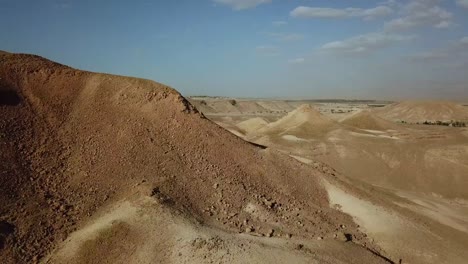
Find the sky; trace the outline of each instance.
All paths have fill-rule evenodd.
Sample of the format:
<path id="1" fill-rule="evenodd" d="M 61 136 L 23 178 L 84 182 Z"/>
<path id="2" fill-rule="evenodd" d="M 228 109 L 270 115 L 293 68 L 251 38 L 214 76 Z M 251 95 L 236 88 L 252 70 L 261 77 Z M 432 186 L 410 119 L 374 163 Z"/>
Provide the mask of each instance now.
<path id="1" fill-rule="evenodd" d="M 380 99 L 398 100 L 403 99 L 431 99 L 468 100 L 468 0 L 389 0 L 385 1 L 355 0 L 136 0 L 0 0 L 0 50 L 11 52 L 36 54 L 72 67 L 86 70 L 146 78 L 172 86 L 184 95 L 198 95 L 273 98 L 307 98 Z"/>

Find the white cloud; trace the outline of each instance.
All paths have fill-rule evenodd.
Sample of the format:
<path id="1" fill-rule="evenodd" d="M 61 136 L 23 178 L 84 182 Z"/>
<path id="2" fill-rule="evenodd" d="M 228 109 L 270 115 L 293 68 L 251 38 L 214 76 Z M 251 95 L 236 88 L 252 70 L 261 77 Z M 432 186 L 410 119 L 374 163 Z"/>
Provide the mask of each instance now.
<path id="1" fill-rule="evenodd" d="M 393 11 L 390 7 L 386 6 L 378 6 L 374 8 L 367 9 L 355 8 L 349 8 L 339 9 L 333 8 L 311 7 L 299 6 L 290 12 L 290 16 L 301 18 L 329 18 L 342 19 L 347 18 L 360 17 L 366 20 L 371 20 L 376 18 L 390 15 Z"/>
<path id="2" fill-rule="evenodd" d="M 368 20 L 377 18 L 387 16 L 393 13 L 393 10 L 390 8 L 386 6 L 379 6 L 374 8 L 368 9 L 364 9 L 362 12 L 361 16 Z"/>
<path id="3" fill-rule="evenodd" d="M 276 56 L 280 55 L 279 49 L 275 46 L 257 46 L 256 49 L 256 51 L 258 55 L 267 56 Z"/>
<path id="4" fill-rule="evenodd" d="M 441 29 L 448 28 L 452 26 L 452 23 L 449 21 L 441 21 L 441 22 L 433 26 L 436 28 Z"/>
<path id="5" fill-rule="evenodd" d="M 229 6 L 233 9 L 236 10 L 240 10 L 252 8 L 262 4 L 271 3 L 271 0 L 212 0 L 216 3 L 223 4 Z"/>
<path id="6" fill-rule="evenodd" d="M 298 41 L 304 39 L 304 35 L 295 33 L 269 33 L 267 34 L 279 41 L 289 42 L 292 41 Z"/>
<path id="7" fill-rule="evenodd" d="M 271 23 L 276 26 L 281 26 L 289 24 L 285 21 L 275 21 Z"/>
<path id="8" fill-rule="evenodd" d="M 407 4 L 403 6 L 402 5 L 401 16 L 390 21 L 385 23 L 385 29 L 388 31 L 402 31 L 409 30 L 413 28 L 429 26 L 440 29 L 447 28 L 453 25 L 452 18 L 453 20 L 453 14 L 450 12 L 437 5 L 438 1 L 436 0 L 412 0 Z"/>
<path id="9" fill-rule="evenodd" d="M 378 5 L 391 6 L 397 6 L 400 4 L 395 0 L 388 0 L 384 1 L 378 4 Z"/>
<path id="10" fill-rule="evenodd" d="M 305 59 L 303 58 L 295 58 L 297 59 L 292 59 L 287 62 L 290 64 L 301 64 L 305 62 Z"/>
<path id="11" fill-rule="evenodd" d="M 468 8 L 468 0 L 456 0 L 457 5 L 465 8 Z"/>
<path id="12" fill-rule="evenodd" d="M 379 49 L 384 48 L 392 44 L 407 40 L 414 38 L 412 36 L 398 35 L 394 34 L 376 33 L 370 33 L 353 37 L 340 41 L 336 41 L 324 44 L 321 48 L 321 50 L 335 53 L 350 54 L 362 54 L 372 52 Z"/>

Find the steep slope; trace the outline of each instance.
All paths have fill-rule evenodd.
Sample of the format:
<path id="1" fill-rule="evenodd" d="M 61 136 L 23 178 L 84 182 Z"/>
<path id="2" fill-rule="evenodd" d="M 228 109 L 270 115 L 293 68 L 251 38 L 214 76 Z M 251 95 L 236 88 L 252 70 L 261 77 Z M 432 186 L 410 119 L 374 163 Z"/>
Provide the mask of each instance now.
<path id="1" fill-rule="evenodd" d="M 105 208 L 118 205 L 136 195 L 138 200 L 152 199 L 158 201 L 177 215 L 228 233 L 255 233 L 260 236 L 291 236 L 306 239 L 346 237 L 365 247 L 377 250 L 358 229 L 350 216 L 329 207 L 327 193 L 320 183 L 323 172 L 314 170 L 274 151 L 260 149 L 238 138 L 205 118 L 176 91 L 164 85 L 145 80 L 79 71 L 44 59 L 38 56 L 1 53 L 0 58 L 0 95 L 4 99 L 0 106 L 0 144 L 1 148 L 0 193 L 0 259 L 5 263 L 33 263 L 43 258 L 72 232 L 86 226 L 99 218 Z M 126 252 L 120 240 L 128 228 L 124 221 L 116 233 L 112 232 L 100 243 L 106 247 L 91 247 L 102 261 L 110 252 Z M 354 255 L 366 257 L 370 252 L 361 247 L 353 248 Z M 156 252 L 165 252 L 175 246 L 161 243 Z M 181 262 L 175 258 L 164 262 Z M 304 116 L 316 116 L 313 112 Z M 105 244 L 116 236 L 112 243 Z M 144 208 L 152 205 L 140 205 Z"/>
<path id="2" fill-rule="evenodd" d="M 246 134 L 253 133 L 266 126 L 269 123 L 264 119 L 259 117 L 255 117 L 238 123 L 235 125 L 240 129 Z"/>
<path id="3" fill-rule="evenodd" d="M 392 104 L 376 111 L 377 114 L 383 118 L 393 121 L 403 121 L 411 123 L 429 121 L 433 122 L 440 121 L 468 121 L 468 108 L 452 102 L 440 101 L 406 101 L 404 102 Z"/>

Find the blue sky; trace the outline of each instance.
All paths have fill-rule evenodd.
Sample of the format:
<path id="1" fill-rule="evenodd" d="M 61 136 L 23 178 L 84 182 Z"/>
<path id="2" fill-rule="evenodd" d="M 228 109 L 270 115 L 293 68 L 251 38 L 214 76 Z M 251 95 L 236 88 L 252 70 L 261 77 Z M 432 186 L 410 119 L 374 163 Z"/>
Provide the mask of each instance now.
<path id="1" fill-rule="evenodd" d="M 432 98 L 468 100 L 468 0 L 429 0 L 385 1 L 353 0 L 343 1 L 297 0 L 145 0 L 138 1 L 108 0 L 0 0 L 0 50 L 37 54 L 73 67 L 94 71 L 147 78 L 170 85 L 185 95 L 213 95 L 247 97 L 332 98 L 373 98 L 377 99 Z"/>

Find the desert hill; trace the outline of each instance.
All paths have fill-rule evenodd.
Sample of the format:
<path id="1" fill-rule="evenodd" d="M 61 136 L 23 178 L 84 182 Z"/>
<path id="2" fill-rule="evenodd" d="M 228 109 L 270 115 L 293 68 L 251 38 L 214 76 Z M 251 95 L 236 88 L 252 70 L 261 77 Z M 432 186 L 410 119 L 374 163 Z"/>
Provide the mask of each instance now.
<path id="1" fill-rule="evenodd" d="M 284 134 L 292 135 L 298 137 L 309 137 L 322 134 L 334 127 L 336 123 L 332 120 L 328 118 L 321 114 L 310 105 L 301 105 L 295 110 L 290 112 L 285 116 L 261 129 L 259 133 L 265 134 L 269 134 L 286 135 Z"/>
<path id="2" fill-rule="evenodd" d="M 246 134 L 252 133 L 268 125 L 268 122 L 264 119 L 260 117 L 256 117 L 238 123 L 235 125 L 239 128 Z"/>
<path id="3" fill-rule="evenodd" d="M 385 130 L 390 129 L 395 127 L 395 124 L 391 122 L 374 115 L 371 111 L 360 111 L 341 121 L 342 125 L 343 124 L 362 129 L 375 130 Z"/>
<path id="4" fill-rule="evenodd" d="M 49 263 L 97 263 L 101 261 L 135 263 L 176 263 L 190 261 L 240 262 L 235 252 L 253 262 L 263 262 L 279 247 L 297 262 L 336 262 L 373 263 L 386 262 L 379 248 L 369 241 L 349 215 L 330 207 L 327 192 L 319 179 L 333 176 L 326 170 L 313 169 L 273 150 L 264 150 L 240 139 L 207 119 L 175 90 L 164 85 L 147 80 L 81 71 L 32 55 L 0 53 L 0 147 L 0 257 L 3 263 L 36 263 L 44 259 Z M 324 127 L 334 124 L 318 115 L 308 107 L 304 107 L 270 128 L 277 129 L 284 123 L 301 125 L 308 122 Z M 295 241 L 307 250 L 291 251 L 289 241 Z M 141 246 L 141 241 L 151 241 L 146 248 Z M 328 244 L 336 254 L 326 250 Z M 317 237 L 325 243 L 317 245 Z M 229 250 L 234 243 L 237 250 Z"/>
<path id="5" fill-rule="evenodd" d="M 395 103 L 379 109 L 376 113 L 383 118 L 393 121 L 404 121 L 410 123 L 422 123 L 426 121 L 436 122 L 437 121 L 468 121 L 468 108 L 452 102 L 440 101 L 403 101 L 405 102 Z"/>
<path id="6" fill-rule="evenodd" d="M 298 157 L 305 157 L 315 159 L 325 163 L 349 177 L 362 180 L 372 184 L 409 191 L 416 190 L 427 194 L 431 193 L 452 199 L 468 199 L 468 178 L 464 176 L 468 173 L 468 142 L 463 129 L 457 129 L 439 126 L 412 126 L 386 120 L 376 115 L 374 111 L 365 110 L 354 113 L 338 123 L 327 118 L 310 107 L 305 105 L 274 122 L 245 137 L 255 143 L 280 150 Z"/>

